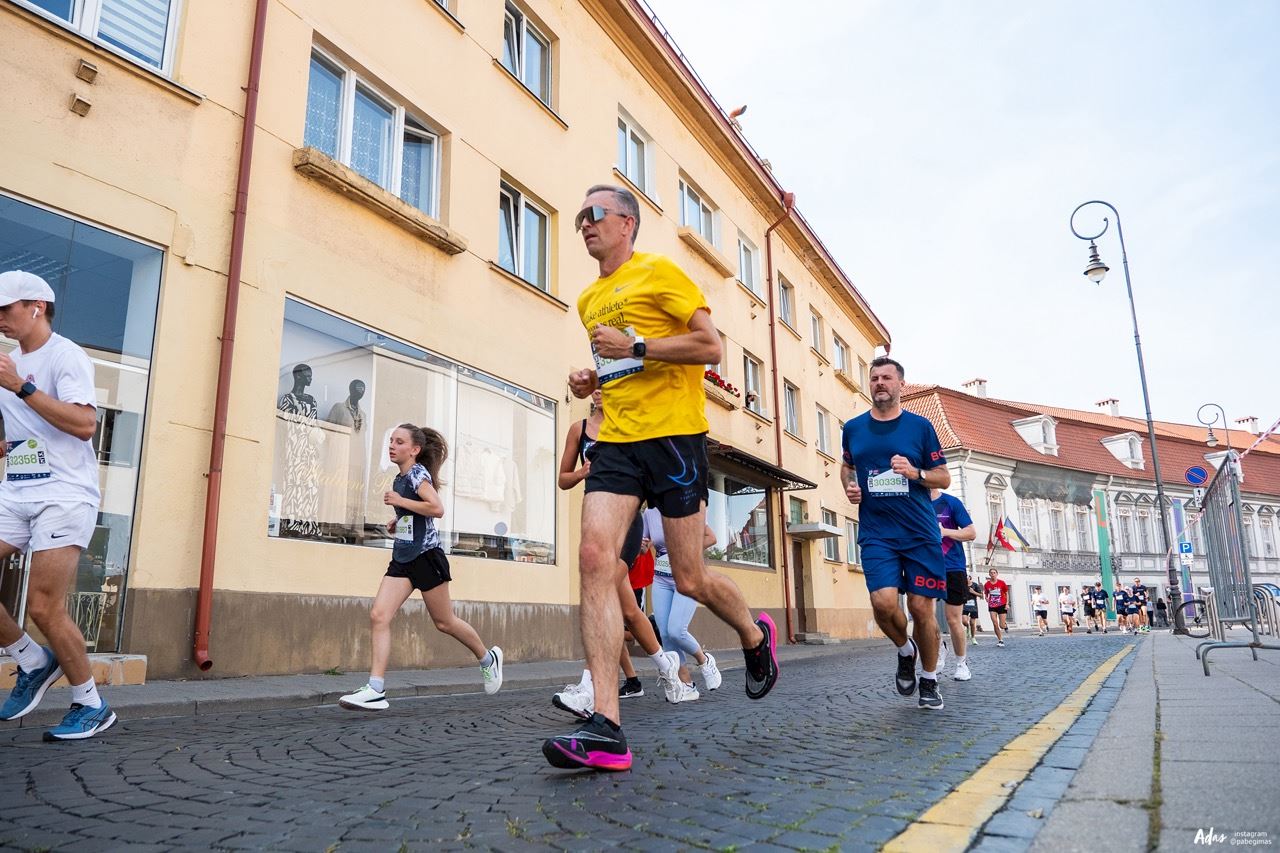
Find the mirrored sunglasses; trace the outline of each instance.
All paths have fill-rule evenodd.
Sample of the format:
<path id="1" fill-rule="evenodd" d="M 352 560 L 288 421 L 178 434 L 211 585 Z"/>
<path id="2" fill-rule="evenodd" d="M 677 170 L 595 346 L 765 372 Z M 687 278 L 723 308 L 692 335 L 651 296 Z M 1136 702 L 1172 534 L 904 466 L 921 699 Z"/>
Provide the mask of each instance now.
<path id="1" fill-rule="evenodd" d="M 575 230 L 580 232 L 585 222 L 589 222 L 593 224 L 598 223 L 603 220 L 606 216 L 614 212 L 600 205 L 592 205 L 580 211 L 575 218 Z"/>

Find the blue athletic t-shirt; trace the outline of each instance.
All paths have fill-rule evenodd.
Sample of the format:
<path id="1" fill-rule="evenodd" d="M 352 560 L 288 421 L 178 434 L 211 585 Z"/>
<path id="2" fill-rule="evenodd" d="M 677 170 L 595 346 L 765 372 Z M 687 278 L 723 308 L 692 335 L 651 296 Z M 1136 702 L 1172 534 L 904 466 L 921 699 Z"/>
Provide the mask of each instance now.
<path id="1" fill-rule="evenodd" d="M 973 523 L 961 500 L 943 491 L 936 500 L 932 501 L 937 521 L 940 527 L 952 530 L 963 529 Z M 945 567 L 948 572 L 966 572 L 966 564 L 963 546 L 959 541 L 943 537 L 941 541 Z"/>
<path id="2" fill-rule="evenodd" d="M 881 544 L 896 548 L 932 543 L 940 545 L 941 537 L 929 489 L 917 480 L 911 482 L 891 469 L 891 458 L 895 455 L 904 456 L 916 469 L 929 470 L 946 463 L 935 431 L 928 419 L 904 410 L 897 419 L 886 421 L 874 420 L 868 412 L 846 421 L 842 433 L 843 462 L 854 469 L 861 490 L 859 545 Z"/>
<path id="3" fill-rule="evenodd" d="M 1095 587 L 1090 592 L 1093 599 L 1093 603 L 1096 610 L 1105 610 L 1108 602 L 1109 595 L 1105 589 Z"/>

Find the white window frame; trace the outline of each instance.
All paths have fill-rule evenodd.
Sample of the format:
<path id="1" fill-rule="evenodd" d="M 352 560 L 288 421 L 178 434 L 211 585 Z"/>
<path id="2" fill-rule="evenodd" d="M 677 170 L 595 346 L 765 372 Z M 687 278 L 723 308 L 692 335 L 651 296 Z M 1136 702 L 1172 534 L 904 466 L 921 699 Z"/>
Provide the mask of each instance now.
<path id="1" fill-rule="evenodd" d="M 846 342 L 839 335 L 832 333 L 833 345 L 833 361 L 835 370 L 843 374 L 847 375 L 849 370 L 851 350 Z"/>
<path id="2" fill-rule="evenodd" d="M 1052 504 L 1049 508 L 1049 513 L 1051 549 L 1058 551 L 1068 551 L 1068 545 L 1065 507 L 1060 504 Z"/>
<path id="3" fill-rule="evenodd" d="M 839 563 L 840 559 L 838 537 L 830 536 L 823 539 L 823 555 L 825 560 Z M 822 523 L 838 528 L 838 523 L 839 519 L 836 513 L 823 507 L 820 511 L 821 515 Z"/>
<path id="4" fill-rule="evenodd" d="M 551 293 L 551 237 L 553 225 L 552 215 L 550 211 L 534 201 L 526 194 L 507 181 L 501 180 L 499 190 L 500 202 L 503 197 L 511 199 L 511 210 L 515 221 L 510 223 L 512 230 L 513 249 L 512 253 L 515 270 L 510 270 L 498 264 L 502 269 L 515 275 L 532 286 L 547 293 Z M 531 208 L 546 218 L 546 241 L 543 247 L 543 255 L 546 265 L 545 274 L 545 286 L 539 284 L 529 278 L 525 269 L 524 236 L 526 208 Z"/>
<path id="5" fill-rule="evenodd" d="M 1076 523 L 1076 539 L 1078 552 L 1093 552 L 1093 542 L 1091 528 L 1093 526 L 1089 509 L 1083 506 L 1078 506 L 1075 513 Z"/>
<path id="6" fill-rule="evenodd" d="M 779 273 L 778 277 L 779 295 L 779 319 L 790 328 L 795 329 L 795 287 Z"/>
<path id="7" fill-rule="evenodd" d="M 817 449 L 824 454 L 831 455 L 830 430 L 831 415 L 822 405 L 815 405 L 816 419 L 816 438 L 815 445 Z"/>
<path id="8" fill-rule="evenodd" d="M 790 382 L 784 380 L 784 398 L 785 428 L 787 432 L 794 436 L 799 437 L 801 432 L 799 409 L 800 402 L 799 400 L 800 392 L 798 387 Z"/>
<path id="9" fill-rule="evenodd" d="M 847 540 L 846 545 L 846 561 L 851 565 L 861 565 L 861 553 L 858 545 L 859 521 L 846 518 L 845 528 Z"/>
<path id="10" fill-rule="evenodd" d="M 100 38 L 98 32 L 101 20 L 103 0 L 71 0 L 71 20 L 61 18 L 26 0 L 12 0 L 18 5 L 63 28 L 73 31 L 114 54 L 134 64 L 167 76 L 171 75 L 176 49 L 178 22 L 181 16 L 181 0 L 169 0 L 169 13 L 166 25 L 164 53 L 159 66 L 155 66 Z"/>
<path id="11" fill-rule="evenodd" d="M 1259 536 L 1262 544 L 1262 558 L 1271 559 L 1277 557 L 1277 552 L 1275 535 L 1276 521 L 1273 513 L 1264 510 L 1258 513 Z"/>
<path id="12" fill-rule="evenodd" d="M 763 370 L 763 362 L 744 351 L 743 359 L 744 369 L 744 394 L 755 394 L 755 399 L 751 402 L 746 402 L 746 407 L 758 415 L 765 415 L 765 400 L 762 380 Z"/>
<path id="13" fill-rule="evenodd" d="M 618 132 L 624 135 L 626 143 L 622 148 L 623 161 L 617 164 L 618 171 L 650 198 L 656 200 L 654 187 L 653 168 L 655 159 L 651 136 L 644 131 L 642 127 L 624 111 L 620 110 L 618 118 Z M 639 143 L 641 151 L 641 173 L 639 181 L 633 174 L 630 161 L 631 143 L 633 138 Z"/>
<path id="14" fill-rule="evenodd" d="M 1019 501 L 1019 513 L 1020 517 L 1016 523 L 1032 548 L 1039 548 L 1039 529 L 1037 508 L 1034 501 L 1025 499 Z"/>
<path id="15" fill-rule="evenodd" d="M 506 26 L 509 21 L 512 25 L 515 38 L 512 60 L 517 68 L 513 69 L 502 63 L 504 67 L 531 93 L 550 108 L 554 100 L 554 88 L 552 51 L 553 39 L 528 19 L 528 13 L 518 4 L 508 0 L 504 5 L 504 16 L 503 47 L 506 47 Z M 531 86 L 525 75 L 525 38 L 530 35 L 542 44 L 545 50 L 545 60 L 546 98 Z"/>
<path id="16" fill-rule="evenodd" d="M 858 361 L 859 374 L 858 379 L 860 387 L 864 390 L 864 392 L 868 390 L 869 382 L 869 364 L 859 356 Z"/>
<path id="17" fill-rule="evenodd" d="M 756 245 L 739 232 L 738 241 L 738 251 L 739 269 L 738 280 L 754 294 L 763 298 L 760 287 L 759 252 Z"/>
<path id="18" fill-rule="evenodd" d="M 823 348 L 825 336 L 825 325 L 823 317 L 811 305 L 810 309 L 811 317 L 811 347 L 820 354 L 824 352 Z"/>
<path id="19" fill-rule="evenodd" d="M 354 127 L 355 99 L 357 88 L 392 111 L 393 119 L 391 160 L 387 185 L 374 182 L 387 192 L 403 200 L 402 174 L 403 170 L 404 137 L 407 132 L 416 136 L 432 138 L 434 151 L 431 176 L 432 192 L 428 210 L 407 201 L 405 202 L 431 217 L 437 218 L 441 194 L 442 134 L 416 112 L 407 110 L 399 101 L 353 71 L 349 65 L 331 53 L 314 45 L 308 63 L 309 69 L 311 57 L 317 57 L 341 75 L 341 100 L 339 106 L 337 161 L 352 169 L 351 159 Z M 418 128 L 406 127 L 406 118 L 417 124 Z M 304 114 L 304 137 L 306 119 Z"/>

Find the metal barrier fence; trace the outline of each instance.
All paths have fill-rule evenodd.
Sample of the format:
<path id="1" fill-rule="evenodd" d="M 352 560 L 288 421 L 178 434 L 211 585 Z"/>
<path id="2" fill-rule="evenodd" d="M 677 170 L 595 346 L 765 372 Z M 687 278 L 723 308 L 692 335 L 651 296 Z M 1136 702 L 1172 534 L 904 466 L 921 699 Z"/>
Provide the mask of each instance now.
<path id="1" fill-rule="evenodd" d="M 1240 467 L 1237 455 L 1230 453 L 1206 490 L 1200 520 L 1206 549 L 1211 591 L 1205 598 L 1209 616 L 1211 641 L 1197 645 L 1196 654 L 1202 662 L 1205 675 L 1209 676 L 1208 653 L 1216 648 L 1249 648 L 1255 661 L 1260 648 L 1280 650 L 1280 645 L 1261 642 L 1260 629 L 1265 625 L 1274 636 L 1277 614 L 1274 610 L 1266 610 L 1264 599 L 1255 596 L 1245 542 L 1240 491 Z M 1235 624 L 1247 627 L 1253 636 L 1250 641 L 1227 641 L 1224 633 Z"/>

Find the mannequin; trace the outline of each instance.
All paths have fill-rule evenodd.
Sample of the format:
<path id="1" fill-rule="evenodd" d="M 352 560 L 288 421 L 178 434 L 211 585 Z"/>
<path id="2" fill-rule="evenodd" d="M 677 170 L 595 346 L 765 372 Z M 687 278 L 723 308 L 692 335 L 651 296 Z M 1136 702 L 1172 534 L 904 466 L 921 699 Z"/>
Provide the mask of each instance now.
<path id="1" fill-rule="evenodd" d="M 359 404 L 366 392 L 366 383 L 356 378 L 349 383 L 349 393 L 346 399 L 333 405 L 325 419 L 329 422 L 351 428 L 350 446 L 347 461 L 345 500 L 345 520 L 349 535 L 359 535 L 363 529 L 363 500 L 365 492 L 366 469 L 368 455 L 363 428 L 366 422 L 366 414 Z"/>
<path id="2" fill-rule="evenodd" d="M 323 440 L 323 435 L 315 424 L 318 414 L 316 401 L 305 389 L 312 383 L 313 373 L 309 365 L 300 362 L 293 369 L 293 386 L 291 391 L 278 399 L 277 407 L 280 412 L 296 417 L 290 418 L 286 428 L 285 468 L 281 531 L 283 535 L 310 538 L 319 536 L 319 441 Z"/>
<path id="3" fill-rule="evenodd" d="M 362 432 L 365 419 L 365 413 L 358 404 L 365 394 L 366 386 L 363 381 L 357 379 L 349 383 L 349 395 L 344 401 L 334 404 L 330 411 L 326 420 L 332 423 L 344 425 L 351 428 L 354 435 Z"/>
<path id="4" fill-rule="evenodd" d="M 307 393 L 305 389 L 312 383 L 313 373 L 311 367 L 303 362 L 293 368 L 293 387 L 291 391 L 279 398 L 277 406 L 280 411 L 315 419 L 318 414 L 318 408 L 314 397 Z"/>

